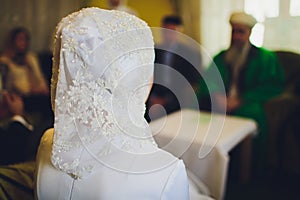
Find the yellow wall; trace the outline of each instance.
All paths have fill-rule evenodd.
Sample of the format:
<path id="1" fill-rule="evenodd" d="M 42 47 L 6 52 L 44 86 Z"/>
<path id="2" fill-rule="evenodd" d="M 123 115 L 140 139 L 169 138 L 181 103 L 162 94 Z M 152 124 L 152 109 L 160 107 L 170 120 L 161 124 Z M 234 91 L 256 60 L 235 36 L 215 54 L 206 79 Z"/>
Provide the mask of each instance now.
<path id="1" fill-rule="evenodd" d="M 94 7 L 98 7 L 102 8 L 107 9 L 108 7 L 106 3 L 106 0 L 88 0 L 87 6 Z"/>
<path id="2" fill-rule="evenodd" d="M 201 18 L 200 13 L 201 15 L 200 11 L 201 5 L 200 0 L 182 0 L 180 1 L 178 0 L 177 3 L 179 15 L 182 17 L 184 26 L 184 33 L 198 42 L 200 42 L 201 35 L 200 26 L 201 25 L 200 18 Z"/>
<path id="3" fill-rule="evenodd" d="M 141 18 L 147 22 L 151 27 L 159 27 L 162 17 L 169 14 L 174 14 L 174 8 L 170 0 L 128 0 L 128 5 L 133 8 L 136 9 L 139 14 L 140 18 Z"/>
<path id="4" fill-rule="evenodd" d="M 172 4 L 171 0 L 127 0 L 127 5 L 135 10 L 136 10 L 139 15 L 140 18 L 144 20 L 148 23 L 150 27 L 158 27 L 160 26 L 160 22 L 162 17 L 168 14 L 174 14 L 175 10 Z M 107 0 L 89 0 L 88 6 L 94 6 L 102 8 L 108 8 L 106 1 Z"/>

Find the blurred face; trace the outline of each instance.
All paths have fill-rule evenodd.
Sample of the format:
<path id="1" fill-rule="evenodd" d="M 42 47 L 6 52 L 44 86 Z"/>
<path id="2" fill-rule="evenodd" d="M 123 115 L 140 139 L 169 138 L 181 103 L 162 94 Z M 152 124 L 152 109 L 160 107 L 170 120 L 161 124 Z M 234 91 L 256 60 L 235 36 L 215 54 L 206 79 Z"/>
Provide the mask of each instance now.
<path id="1" fill-rule="evenodd" d="M 15 39 L 15 47 L 16 51 L 20 53 L 21 52 L 25 52 L 27 50 L 28 44 L 28 40 L 26 34 L 22 32 L 21 32 L 19 33 L 18 33 Z"/>
<path id="2" fill-rule="evenodd" d="M 163 30 L 163 40 L 168 43 L 172 43 L 177 41 L 177 35 L 179 34 L 175 32 L 181 32 L 182 27 L 175 24 L 164 24 L 162 27 L 166 29 L 169 29 L 167 30 Z M 172 31 L 167 31 L 170 30 Z"/>
<path id="3" fill-rule="evenodd" d="M 251 33 L 251 28 L 245 25 L 239 24 L 232 24 L 232 30 L 231 45 L 237 47 L 243 47 L 247 42 L 248 44 L 249 40 Z"/>
<path id="4" fill-rule="evenodd" d="M 118 7 L 121 2 L 121 0 L 109 0 L 109 5 L 112 7 Z"/>

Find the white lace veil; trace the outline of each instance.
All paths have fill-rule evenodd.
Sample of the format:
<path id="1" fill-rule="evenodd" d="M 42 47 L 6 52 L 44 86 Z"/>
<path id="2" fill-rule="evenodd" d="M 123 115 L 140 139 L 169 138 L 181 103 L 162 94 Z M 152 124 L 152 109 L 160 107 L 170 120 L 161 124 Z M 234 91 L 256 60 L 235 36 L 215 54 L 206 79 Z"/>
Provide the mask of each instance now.
<path id="1" fill-rule="evenodd" d="M 52 162 L 54 166 L 76 178 L 91 174 L 100 165 L 107 165 L 113 168 L 128 170 L 133 169 L 122 162 L 109 158 L 117 152 L 123 154 L 132 160 L 137 154 L 153 156 L 157 150 L 156 146 L 147 123 L 144 118 L 145 104 L 149 91 L 153 74 L 154 48 L 152 34 L 150 29 L 145 22 L 134 16 L 120 11 L 113 11 L 96 8 L 85 8 L 66 17 L 58 25 L 56 35 L 53 62 L 53 74 L 51 82 L 51 90 L 52 106 L 55 113 L 54 136 L 52 154 Z M 149 170 L 159 166 L 140 166 L 140 170 L 134 167 L 134 171 Z"/>

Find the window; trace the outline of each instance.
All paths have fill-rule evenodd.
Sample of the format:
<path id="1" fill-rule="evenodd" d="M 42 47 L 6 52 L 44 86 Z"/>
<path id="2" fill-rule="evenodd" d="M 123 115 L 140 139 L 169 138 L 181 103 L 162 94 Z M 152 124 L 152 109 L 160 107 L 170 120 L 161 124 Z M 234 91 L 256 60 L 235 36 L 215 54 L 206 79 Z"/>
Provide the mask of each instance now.
<path id="1" fill-rule="evenodd" d="M 300 0 L 290 0 L 290 6 L 289 11 L 291 16 L 300 16 Z"/>
<path id="2" fill-rule="evenodd" d="M 279 7 L 280 3 L 279 1 L 281 0 L 264 0 L 264 11 L 265 17 L 271 18 L 276 17 L 280 16 L 279 15 Z"/>
<path id="3" fill-rule="evenodd" d="M 246 12 L 253 15 L 258 21 L 259 22 L 264 22 L 265 18 L 268 17 L 278 17 L 279 15 L 279 0 L 245 0 L 244 8 Z"/>
<path id="4" fill-rule="evenodd" d="M 250 38 L 250 40 L 254 45 L 258 46 L 262 46 L 263 42 L 264 31 L 264 27 L 263 23 L 265 20 L 265 18 L 278 17 L 279 15 L 279 0 L 245 0 L 244 8 L 245 12 L 251 14 L 257 19 L 258 23 L 253 27 L 252 34 Z"/>
<path id="5" fill-rule="evenodd" d="M 263 45 L 264 33 L 265 28 L 263 24 L 262 23 L 258 23 L 253 27 L 252 31 L 252 35 L 251 33 L 250 39 L 251 43 L 257 46 L 261 47 Z"/>

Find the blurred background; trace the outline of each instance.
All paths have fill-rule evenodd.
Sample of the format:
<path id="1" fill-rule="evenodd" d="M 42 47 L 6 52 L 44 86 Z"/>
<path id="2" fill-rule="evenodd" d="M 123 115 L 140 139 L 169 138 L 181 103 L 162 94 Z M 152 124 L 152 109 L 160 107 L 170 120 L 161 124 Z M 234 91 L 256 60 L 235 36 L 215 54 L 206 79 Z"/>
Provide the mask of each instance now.
<path id="1" fill-rule="evenodd" d="M 290 50 L 296 52 L 300 52 L 300 39 L 299 35 L 300 29 L 300 0 L 201 0 L 127 0 L 126 4 L 137 12 L 139 17 L 143 19 L 152 27 L 159 27 L 161 18 L 168 14 L 176 14 L 181 16 L 184 22 L 184 32 L 198 42 L 207 50 L 209 54 L 213 55 L 229 45 L 230 29 L 228 19 L 231 12 L 237 10 L 244 10 L 248 13 L 254 15 L 259 22 L 254 29 L 251 40 L 257 45 L 266 47 L 273 50 Z M 0 15 L 0 41 L 3 41 L 6 33 L 13 27 L 22 25 L 29 29 L 32 35 L 31 50 L 38 52 L 48 51 L 51 47 L 51 39 L 56 25 L 60 19 L 70 13 L 83 7 L 91 6 L 95 6 L 103 8 L 110 8 L 105 0 L 44 0 L 40 1 L 32 0 L 13 0 L 1 0 Z M 0 50 L 3 46 L 3 42 L 0 42 Z"/>
<path id="2" fill-rule="evenodd" d="M 293 101 L 285 101 L 281 104 L 275 104 L 269 107 L 270 118 L 288 116 L 293 116 L 292 120 L 285 121 L 281 120 L 281 125 L 279 129 L 278 121 L 271 119 L 272 131 L 279 132 L 276 139 L 276 144 L 281 147 L 275 155 L 280 155 L 279 162 L 289 173 L 287 179 L 285 174 L 277 174 L 276 178 L 271 174 L 268 179 L 243 185 L 235 184 L 230 182 L 235 171 L 229 171 L 229 184 L 226 199 L 277 199 L 288 198 L 297 192 L 295 183 L 299 181 L 300 167 L 300 143 L 298 130 L 300 106 L 300 25 L 300 0 L 123 0 L 125 5 L 134 10 L 136 15 L 148 23 L 150 27 L 161 27 L 161 19 L 167 15 L 177 15 L 182 18 L 184 27 L 183 32 L 202 46 L 208 56 L 203 56 L 203 66 L 209 64 L 211 57 L 230 45 L 231 27 L 228 22 L 230 15 L 233 11 L 244 11 L 254 16 L 258 22 L 254 27 L 250 40 L 254 45 L 277 51 L 286 71 L 288 82 L 293 84 L 296 92 Z M 52 47 L 55 29 L 58 22 L 65 16 L 84 7 L 98 7 L 106 9 L 112 9 L 106 0 L 1 0 L 0 13 L 0 55 L 3 50 L 6 36 L 12 28 L 22 26 L 29 30 L 31 36 L 30 49 L 38 55 L 40 65 L 49 85 L 51 76 L 52 58 Z M 35 153 L 41 135 L 47 128 L 52 127 L 53 120 L 51 115 L 46 121 L 38 116 L 33 116 L 38 126 L 36 130 L 37 134 L 33 142 L 32 151 Z M 276 116 L 272 111 L 279 110 L 283 110 Z M 284 108 L 289 107 L 290 115 Z M 285 51 L 295 53 L 286 55 Z M 281 134 L 286 134 L 286 140 Z M 256 195 L 263 193 L 260 198 Z M 295 105 L 297 109 L 291 106 Z"/>

